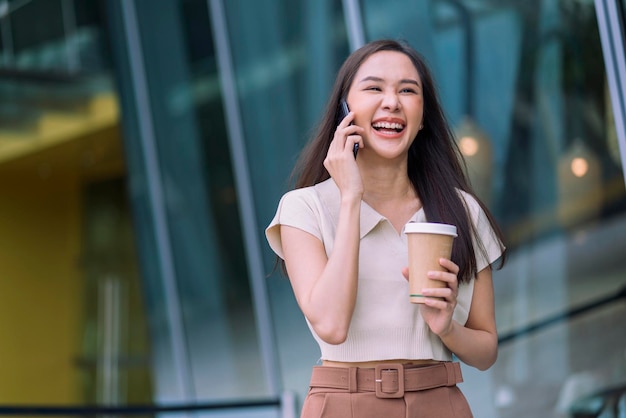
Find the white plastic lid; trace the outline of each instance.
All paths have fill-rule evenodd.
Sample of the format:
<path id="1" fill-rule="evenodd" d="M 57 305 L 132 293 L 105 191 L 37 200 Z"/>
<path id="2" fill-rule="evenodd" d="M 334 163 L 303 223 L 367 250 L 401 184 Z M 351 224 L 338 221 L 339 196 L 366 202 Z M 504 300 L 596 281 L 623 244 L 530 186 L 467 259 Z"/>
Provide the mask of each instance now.
<path id="1" fill-rule="evenodd" d="M 408 222 L 404 227 L 404 233 L 426 233 L 435 234 L 450 235 L 456 238 L 457 234 L 457 230 L 456 226 L 452 225 L 439 223 L 417 222 Z"/>

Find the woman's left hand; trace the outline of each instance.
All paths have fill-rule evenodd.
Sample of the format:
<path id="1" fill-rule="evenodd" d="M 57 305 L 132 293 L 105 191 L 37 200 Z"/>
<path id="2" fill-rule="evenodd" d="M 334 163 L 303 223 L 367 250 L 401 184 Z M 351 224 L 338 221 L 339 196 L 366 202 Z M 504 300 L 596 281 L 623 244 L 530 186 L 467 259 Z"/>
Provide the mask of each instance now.
<path id="1" fill-rule="evenodd" d="M 431 330 L 435 334 L 442 337 L 452 330 L 452 317 L 457 304 L 458 284 L 458 280 L 457 276 L 459 268 L 455 263 L 448 259 L 442 258 L 439 261 L 441 266 L 444 267 L 445 271 L 429 271 L 428 274 L 429 279 L 441 281 L 445 283 L 445 287 L 437 288 L 424 288 L 421 293 L 425 296 L 423 304 L 420 304 L 420 313 Z M 403 273 L 408 280 L 408 269 L 404 269 Z"/>

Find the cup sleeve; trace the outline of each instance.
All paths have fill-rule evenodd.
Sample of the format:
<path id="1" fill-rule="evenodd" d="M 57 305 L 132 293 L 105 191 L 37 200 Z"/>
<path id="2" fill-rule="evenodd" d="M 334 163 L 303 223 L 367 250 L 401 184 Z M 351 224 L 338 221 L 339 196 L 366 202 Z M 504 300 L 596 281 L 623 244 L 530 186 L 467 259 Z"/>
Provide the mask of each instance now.
<path id="1" fill-rule="evenodd" d="M 320 230 L 318 212 L 313 197 L 303 189 L 299 189 L 290 192 L 284 195 L 280 201 L 275 215 L 265 231 L 266 237 L 270 247 L 280 258 L 284 259 L 283 247 L 281 237 L 281 226 L 284 225 L 297 228 L 309 233 L 322 240 L 322 234 Z"/>

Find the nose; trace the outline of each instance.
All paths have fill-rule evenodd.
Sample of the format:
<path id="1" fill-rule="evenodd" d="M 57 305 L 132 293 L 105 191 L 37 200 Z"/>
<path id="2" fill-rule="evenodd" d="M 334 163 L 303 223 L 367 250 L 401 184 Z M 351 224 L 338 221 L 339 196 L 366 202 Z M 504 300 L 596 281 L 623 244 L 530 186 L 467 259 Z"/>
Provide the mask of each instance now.
<path id="1" fill-rule="evenodd" d="M 383 97 L 381 105 L 384 110 L 393 111 L 394 111 L 398 110 L 400 106 L 400 102 L 398 96 L 395 92 L 386 92 Z"/>

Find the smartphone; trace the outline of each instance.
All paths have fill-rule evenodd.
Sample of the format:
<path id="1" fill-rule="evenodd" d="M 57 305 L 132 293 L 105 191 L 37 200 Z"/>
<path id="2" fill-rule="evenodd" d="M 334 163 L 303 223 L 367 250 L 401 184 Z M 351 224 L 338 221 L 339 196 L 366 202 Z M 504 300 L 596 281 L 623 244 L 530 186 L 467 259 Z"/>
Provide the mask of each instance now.
<path id="1" fill-rule="evenodd" d="M 340 105 L 338 119 L 337 124 L 338 124 L 347 116 L 349 112 L 349 108 L 345 99 L 340 100 Z M 354 158 L 356 159 L 359 147 L 359 143 L 355 143 L 353 149 Z"/>

